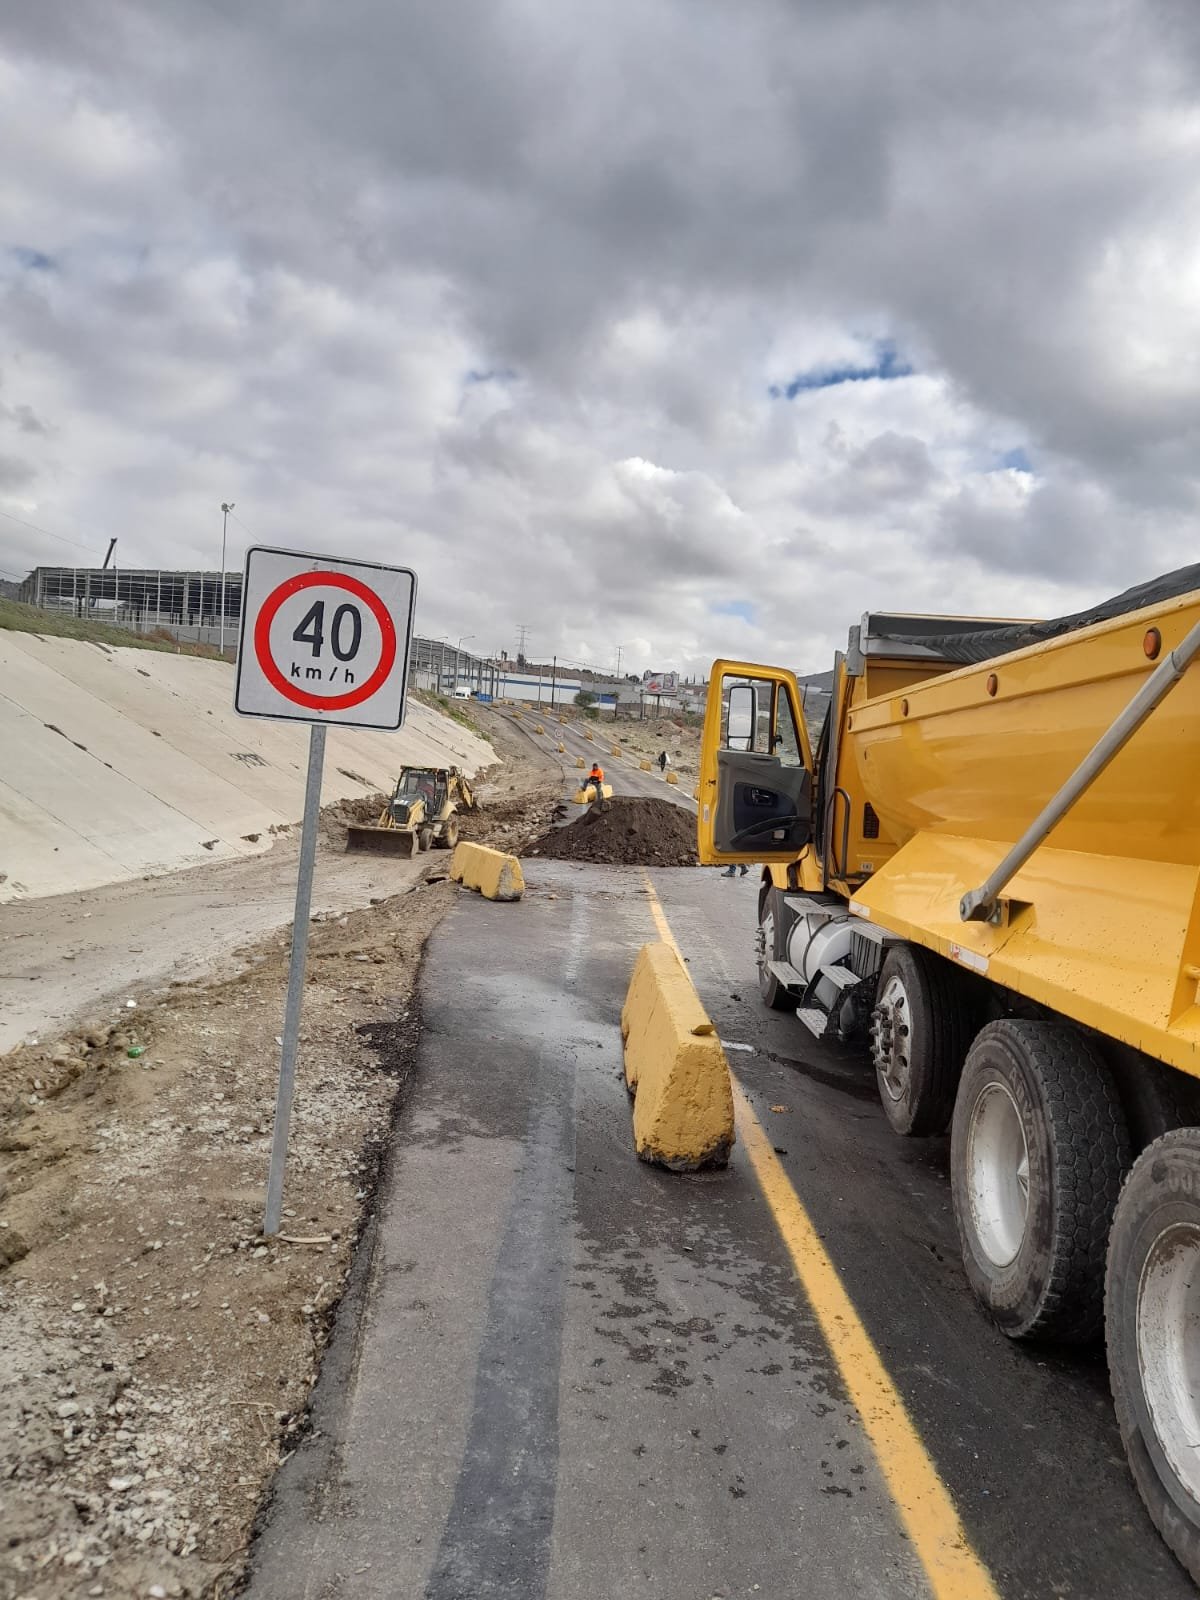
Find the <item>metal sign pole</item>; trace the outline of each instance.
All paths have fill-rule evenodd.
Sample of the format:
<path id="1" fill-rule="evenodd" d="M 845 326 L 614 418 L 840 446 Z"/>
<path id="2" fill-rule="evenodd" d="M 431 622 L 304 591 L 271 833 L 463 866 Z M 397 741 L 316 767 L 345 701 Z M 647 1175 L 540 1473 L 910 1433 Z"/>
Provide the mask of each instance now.
<path id="1" fill-rule="evenodd" d="M 324 723 L 313 723 L 311 731 L 289 971 L 279 1077 L 263 1233 L 269 1237 L 278 1233 L 281 1219 L 284 1172 L 291 1113 L 309 931 L 312 883 L 317 840 L 326 729 Z"/>

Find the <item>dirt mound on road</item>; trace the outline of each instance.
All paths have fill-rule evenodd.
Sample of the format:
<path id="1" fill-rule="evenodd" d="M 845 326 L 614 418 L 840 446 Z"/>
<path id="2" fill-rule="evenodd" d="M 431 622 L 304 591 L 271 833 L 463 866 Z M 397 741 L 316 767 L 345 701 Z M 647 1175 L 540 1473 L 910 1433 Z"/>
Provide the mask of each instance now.
<path id="1" fill-rule="evenodd" d="M 545 833 L 526 853 L 549 859 L 614 864 L 634 864 L 668 866 L 691 866 L 697 864 L 695 819 L 679 807 L 659 798 L 617 797 L 608 801 L 602 809 L 593 805 L 571 824 Z"/>

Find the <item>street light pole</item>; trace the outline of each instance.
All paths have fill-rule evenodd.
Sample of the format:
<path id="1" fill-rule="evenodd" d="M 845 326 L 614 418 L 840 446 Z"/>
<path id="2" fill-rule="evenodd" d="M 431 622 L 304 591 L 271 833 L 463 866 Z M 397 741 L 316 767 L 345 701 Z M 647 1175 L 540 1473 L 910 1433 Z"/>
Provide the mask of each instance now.
<path id="1" fill-rule="evenodd" d="M 234 503 L 222 503 L 223 523 L 221 555 L 219 642 L 220 654 L 224 657 L 225 639 L 226 574 L 226 544 L 228 516 L 234 508 Z"/>
<path id="2" fill-rule="evenodd" d="M 460 665 L 460 649 L 464 640 L 474 639 L 475 635 L 459 636 L 455 649 L 455 669 L 454 690 L 457 691 L 459 685 Z"/>

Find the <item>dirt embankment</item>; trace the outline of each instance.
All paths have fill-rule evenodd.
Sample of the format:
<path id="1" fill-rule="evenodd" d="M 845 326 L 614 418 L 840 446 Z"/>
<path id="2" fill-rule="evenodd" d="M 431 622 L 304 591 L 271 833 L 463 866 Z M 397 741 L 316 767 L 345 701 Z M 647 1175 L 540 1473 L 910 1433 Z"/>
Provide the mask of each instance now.
<path id="1" fill-rule="evenodd" d="M 250 970 L 233 981 L 185 988 L 159 1003 L 129 1007 L 116 1026 L 98 1020 L 46 1051 L 24 1048 L 0 1060 L 0 1136 L 8 1183 L 0 1250 L 9 1267 L 0 1280 L 0 1458 L 5 1546 L 0 1552 L 0 1597 L 220 1593 L 237 1567 L 261 1493 L 302 1419 L 329 1318 L 339 1296 L 416 1035 L 413 988 L 423 942 L 453 897 L 450 885 L 438 883 L 313 927 L 281 1237 L 260 1238 L 289 943 L 286 933 L 249 952 Z"/>
<path id="2" fill-rule="evenodd" d="M 528 854 L 549 859 L 608 864 L 675 866 L 697 865 L 696 828 L 694 817 L 668 801 L 647 797 L 614 797 L 601 805 L 593 805 L 567 826 L 549 829 L 529 847 Z"/>

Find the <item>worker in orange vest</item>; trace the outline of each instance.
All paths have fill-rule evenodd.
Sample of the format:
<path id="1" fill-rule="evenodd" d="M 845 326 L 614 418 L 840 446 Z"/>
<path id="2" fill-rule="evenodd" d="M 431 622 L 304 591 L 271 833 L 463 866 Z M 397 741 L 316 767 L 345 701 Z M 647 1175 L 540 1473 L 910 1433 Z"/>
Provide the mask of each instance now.
<path id="1" fill-rule="evenodd" d="M 595 786 L 597 799 L 603 799 L 604 772 L 597 760 L 594 760 L 587 779 L 588 785 Z"/>

